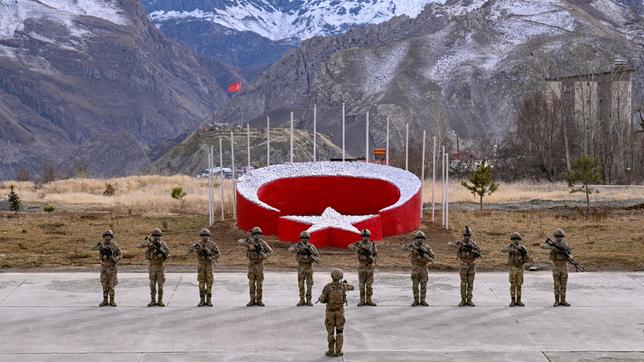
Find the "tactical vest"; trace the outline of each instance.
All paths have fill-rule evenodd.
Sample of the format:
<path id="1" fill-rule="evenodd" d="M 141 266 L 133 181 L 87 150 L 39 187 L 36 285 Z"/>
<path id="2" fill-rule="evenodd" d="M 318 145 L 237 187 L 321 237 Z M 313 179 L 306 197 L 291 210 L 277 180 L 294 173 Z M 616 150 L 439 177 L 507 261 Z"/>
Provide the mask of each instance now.
<path id="1" fill-rule="evenodd" d="M 550 254 L 550 258 L 553 262 L 561 264 L 567 262 L 568 258 L 566 254 L 558 249 L 554 248 L 556 249 L 551 250 Z"/>
<path id="2" fill-rule="evenodd" d="M 112 257 L 109 256 L 102 253 L 101 252 L 100 257 L 102 263 L 110 263 L 115 264 L 115 262 Z M 117 252 L 117 248 L 113 241 L 107 247 L 112 250 L 112 255 L 116 257 Z M 105 244 L 101 244 L 104 246 L 105 248 Z"/>
<path id="3" fill-rule="evenodd" d="M 458 250 L 457 255 L 458 253 L 458 258 L 462 260 L 467 262 L 471 262 L 475 260 L 478 256 L 472 251 L 461 246 Z"/>
<path id="4" fill-rule="evenodd" d="M 249 243 L 248 247 L 247 256 L 250 261 L 256 262 L 260 262 L 264 260 L 262 257 L 261 253 L 256 250 L 252 250 L 251 251 L 250 246 L 254 244 L 250 243 Z M 263 239 L 256 243 L 260 245 L 263 249 L 264 248 L 264 244 Z"/>
<path id="5" fill-rule="evenodd" d="M 198 258 L 198 260 L 204 262 L 213 260 L 215 256 L 215 252 L 214 247 L 212 241 L 208 240 L 205 244 L 201 244 L 201 242 L 198 242 L 193 245 L 193 247 L 196 251 Z M 212 255 L 209 257 L 206 256 L 199 251 L 200 248 L 204 248 L 208 250 Z"/>
<path id="6" fill-rule="evenodd" d="M 518 248 L 511 246 L 509 251 L 508 254 L 508 264 L 511 266 L 520 267 L 524 265 L 527 261 L 521 254 Z"/>
<path id="7" fill-rule="evenodd" d="M 346 294 L 345 289 L 341 282 L 333 282 L 330 284 L 327 303 L 327 309 L 337 309 L 343 307 L 346 299 Z"/>
<path id="8" fill-rule="evenodd" d="M 150 242 L 147 249 L 146 254 L 146 258 L 151 261 L 159 263 L 165 261 L 168 257 L 162 253 L 155 247 L 154 246 L 153 242 Z M 160 241 L 161 248 L 165 247 L 165 243 L 162 241 Z"/>
<path id="9" fill-rule="evenodd" d="M 296 254 L 296 260 L 298 263 L 311 264 L 314 262 L 313 255 L 313 251 L 307 247 L 303 245 L 301 245 Z"/>
<path id="10" fill-rule="evenodd" d="M 375 258 L 374 247 L 374 243 L 370 241 L 367 248 L 363 247 L 361 242 L 359 242 L 357 247 L 358 247 L 357 251 L 358 259 L 359 261 L 367 263 L 372 263 Z"/>

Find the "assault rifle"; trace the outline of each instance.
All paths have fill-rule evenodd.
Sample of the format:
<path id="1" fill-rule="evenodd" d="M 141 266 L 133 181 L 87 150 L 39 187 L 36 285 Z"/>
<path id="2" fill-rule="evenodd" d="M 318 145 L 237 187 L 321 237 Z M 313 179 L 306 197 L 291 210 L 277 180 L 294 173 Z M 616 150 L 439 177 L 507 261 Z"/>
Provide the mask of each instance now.
<path id="1" fill-rule="evenodd" d="M 361 242 L 358 242 L 357 245 L 358 248 L 357 253 L 361 255 L 369 258 L 369 260 L 373 263 L 375 263 L 375 258 L 373 254 L 373 250 L 369 244 L 368 243 L 366 247 L 364 246 L 363 246 Z"/>
<path id="2" fill-rule="evenodd" d="M 321 259 L 317 256 L 316 256 L 311 247 L 309 243 L 308 245 L 301 244 L 303 248 L 303 251 L 304 255 L 310 258 L 318 265 L 319 265 L 319 261 Z"/>
<path id="3" fill-rule="evenodd" d="M 102 257 L 106 257 L 110 259 L 116 263 L 117 261 L 114 255 L 114 253 L 112 249 L 108 246 L 104 246 L 100 243 L 98 243 L 99 252 L 101 256 Z"/>
<path id="4" fill-rule="evenodd" d="M 418 254 L 422 257 L 433 263 L 434 262 L 434 258 L 429 252 L 429 250 L 422 246 L 418 246 L 414 245 Z"/>
<path id="5" fill-rule="evenodd" d="M 168 258 L 168 254 L 166 250 L 163 247 L 160 241 L 156 240 L 155 239 L 152 243 L 152 245 L 156 252 L 157 252 L 163 256 L 164 258 Z"/>
<path id="6" fill-rule="evenodd" d="M 206 247 L 201 245 L 198 243 L 196 243 L 195 246 L 197 253 L 202 257 L 208 260 L 214 260 L 213 255 L 214 257 L 214 255 L 211 250 Z"/>
<path id="7" fill-rule="evenodd" d="M 480 248 L 473 243 L 468 241 L 461 241 L 461 246 L 464 250 L 464 251 L 473 253 L 477 258 L 481 258 L 482 256 Z"/>
<path id="8" fill-rule="evenodd" d="M 549 238 L 545 240 L 545 244 L 550 246 L 558 250 L 563 253 L 566 257 L 568 262 L 574 266 L 577 272 L 582 271 L 580 272 L 585 272 L 585 267 L 576 261 L 572 256 L 572 252 L 570 248 L 563 244 L 559 242 L 554 242 Z"/>
<path id="9" fill-rule="evenodd" d="M 249 243 L 253 245 L 255 250 L 259 255 L 265 259 L 266 259 L 266 254 L 263 246 L 261 242 L 257 241 L 252 237 L 249 237 L 247 240 Z"/>

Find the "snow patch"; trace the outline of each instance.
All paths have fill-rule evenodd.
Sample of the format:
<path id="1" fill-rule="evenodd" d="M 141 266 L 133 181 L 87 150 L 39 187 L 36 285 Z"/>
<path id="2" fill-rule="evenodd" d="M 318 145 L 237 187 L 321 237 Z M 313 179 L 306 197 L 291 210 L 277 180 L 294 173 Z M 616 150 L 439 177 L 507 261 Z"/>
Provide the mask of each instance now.
<path id="1" fill-rule="evenodd" d="M 237 192 L 246 199 L 264 208 L 275 211 L 279 210 L 261 201 L 258 196 L 258 191 L 261 186 L 280 179 L 317 176 L 341 176 L 382 180 L 393 183 L 400 191 L 400 196 L 397 202 L 380 210 L 382 212 L 402 205 L 419 192 L 421 185 L 420 180 L 412 173 L 401 169 L 389 166 L 362 162 L 339 162 L 324 161 L 320 162 L 310 162 L 275 165 L 254 170 L 240 177 L 237 184 Z"/>

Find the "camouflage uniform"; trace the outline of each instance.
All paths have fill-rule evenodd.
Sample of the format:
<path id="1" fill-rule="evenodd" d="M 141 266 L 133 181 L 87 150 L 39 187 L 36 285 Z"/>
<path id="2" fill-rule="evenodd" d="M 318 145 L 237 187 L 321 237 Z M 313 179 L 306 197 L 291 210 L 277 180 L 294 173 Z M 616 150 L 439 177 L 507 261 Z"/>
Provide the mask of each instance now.
<path id="1" fill-rule="evenodd" d="M 412 288 L 414 300 L 411 306 L 428 306 L 426 299 L 428 276 L 428 263 L 434 261 L 434 255 L 430 246 L 424 243 L 425 235 L 422 231 L 418 231 L 415 236 L 415 241 L 407 244 L 402 247 L 402 250 L 410 252 L 409 256 L 412 267 L 411 277 L 412 281 Z"/>
<path id="2" fill-rule="evenodd" d="M 117 264 L 122 255 L 120 248 L 116 242 L 112 241 L 113 233 L 111 230 L 106 230 L 103 234 L 104 240 L 96 244 L 91 250 L 99 250 L 100 252 L 101 267 L 100 280 L 103 292 L 103 299 L 99 306 L 116 306 L 115 299 L 115 292 L 114 288 L 118 285 L 117 271 Z"/>
<path id="3" fill-rule="evenodd" d="M 368 305 L 369 306 L 377 306 L 372 300 L 373 291 L 372 286 L 374 279 L 374 274 L 375 266 L 378 254 L 376 245 L 369 240 L 371 234 L 369 230 L 365 229 L 361 233 L 362 239 L 361 241 L 353 243 L 348 246 L 349 250 L 356 252 L 359 263 L 358 269 L 360 296 L 360 302 L 358 306 Z"/>
<path id="4" fill-rule="evenodd" d="M 319 254 L 315 246 L 309 242 L 310 236 L 308 232 L 304 231 L 300 236 L 301 241 L 293 246 L 289 247 L 288 251 L 295 253 L 295 257 L 298 264 L 298 275 L 299 301 L 297 306 L 301 306 L 305 305 L 310 306 L 314 306 L 311 300 L 312 296 L 313 276 L 313 262 L 319 262 Z"/>
<path id="5" fill-rule="evenodd" d="M 550 250 L 550 254 L 549 257 L 553 264 L 553 271 L 554 291 L 555 301 L 553 306 L 571 306 L 566 300 L 566 295 L 568 276 L 568 271 L 567 266 L 570 256 L 553 246 L 545 242 L 541 247 Z M 564 247 L 569 248 L 568 244 L 563 239 L 565 235 L 562 229 L 556 229 L 553 235 L 556 239 L 556 242 L 562 244 Z"/>
<path id="6" fill-rule="evenodd" d="M 250 301 L 246 306 L 254 306 L 252 305 L 265 306 L 262 301 L 263 295 L 263 287 L 262 285 L 264 277 L 263 270 L 263 262 L 271 255 L 273 251 L 270 247 L 261 237 L 262 233 L 260 228 L 256 227 L 251 230 L 251 236 L 247 239 L 239 240 L 239 243 L 247 247 L 247 256 L 249 261 L 248 268 L 248 272 Z"/>
<path id="7" fill-rule="evenodd" d="M 463 233 L 464 239 L 458 241 L 450 242 L 449 245 L 457 248 L 457 256 L 460 262 L 460 273 L 461 285 L 460 283 L 461 301 L 458 306 L 475 306 L 472 300 L 473 296 L 473 289 L 476 270 L 476 261 L 480 256 L 480 249 L 476 243 L 472 240 L 470 240 L 471 234 L 470 228 L 466 226 Z"/>
<path id="8" fill-rule="evenodd" d="M 327 331 L 328 350 L 325 355 L 335 357 L 343 355 L 342 351 L 343 341 L 343 331 L 345 322 L 344 313 L 344 306 L 346 302 L 346 291 L 354 290 L 353 286 L 342 280 L 343 274 L 340 269 L 334 269 L 331 274 L 333 282 L 326 284 L 318 300 L 320 302 L 326 304 L 326 309 L 325 324 Z"/>
<path id="9" fill-rule="evenodd" d="M 199 285 L 200 301 L 198 306 L 212 306 L 212 298 L 213 269 L 220 255 L 220 252 L 217 246 L 209 237 L 210 233 L 209 230 L 204 228 L 199 233 L 202 238 L 201 240 L 193 244 L 189 249 L 189 253 L 195 253 L 198 261 L 197 278 Z"/>
<path id="10" fill-rule="evenodd" d="M 152 240 L 148 237 L 138 246 L 141 248 L 146 248 L 145 256 L 149 263 L 149 268 L 150 290 L 151 300 L 148 306 L 159 306 L 164 307 L 163 298 L 164 291 L 163 286 L 165 282 L 165 267 L 164 262 L 168 259 L 170 252 L 165 242 L 161 238 L 162 234 L 160 229 L 154 229 L 151 234 Z M 158 293 L 158 297 L 155 301 L 155 299 Z"/>
<path id="11" fill-rule="evenodd" d="M 511 300 L 510 306 L 524 306 L 521 300 L 522 288 L 524 273 L 524 265 L 529 259 L 527 250 L 521 243 L 521 234 L 514 232 L 511 237 L 512 243 L 501 251 L 508 253 L 509 276 Z"/>

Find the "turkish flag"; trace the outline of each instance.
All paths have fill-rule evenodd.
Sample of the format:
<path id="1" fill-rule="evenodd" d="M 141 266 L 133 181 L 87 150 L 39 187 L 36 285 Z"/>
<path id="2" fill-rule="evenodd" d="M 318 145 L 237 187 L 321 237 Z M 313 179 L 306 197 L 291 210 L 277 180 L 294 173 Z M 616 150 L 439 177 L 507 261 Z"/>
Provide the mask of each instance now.
<path id="1" fill-rule="evenodd" d="M 242 87 L 242 83 L 241 81 L 237 81 L 237 82 L 230 84 L 227 87 L 227 92 L 230 93 L 237 93 L 241 91 Z"/>

